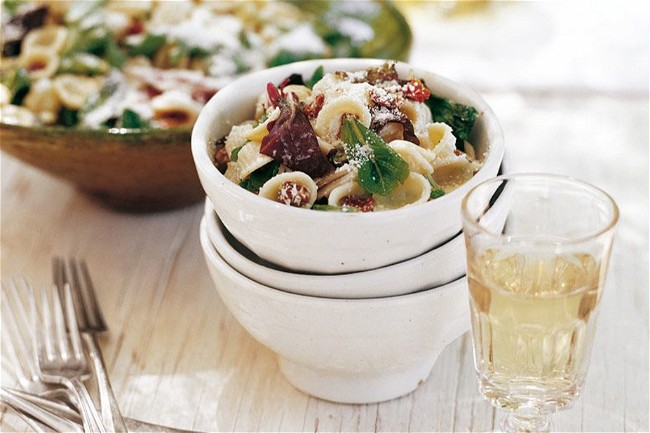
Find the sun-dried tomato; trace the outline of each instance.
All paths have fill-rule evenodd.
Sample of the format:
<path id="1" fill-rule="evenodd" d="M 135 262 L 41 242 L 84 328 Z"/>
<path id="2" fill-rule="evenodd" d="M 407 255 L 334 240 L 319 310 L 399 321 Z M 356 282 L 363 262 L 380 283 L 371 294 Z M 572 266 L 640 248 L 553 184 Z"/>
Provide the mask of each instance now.
<path id="1" fill-rule="evenodd" d="M 302 207 L 304 204 L 309 202 L 309 189 L 304 185 L 291 181 L 287 181 L 282 184 L 278 192 L 278 201 L 284 204 L 296 207 Z"/>
<path id="2" fill-rule="evenodd" d="M 277 119 L 268 123 L 267 128 L 269 132 L 262 140 L 260 153 L 267 155 L 282 163 L 293 170 L 301 171 L 312 177 L 320 177 L 329 171 L 332 167 L 325 157 L 321 153 L 317 138 L 312 126 L 305 113 L 300 109 L 296 100 L 283 95 L 275 85 L 268 83 L 267 88 L 268 97 L 272 105 L 280 109 L 280 113 Z"/>
<path id="3" fill-rule="evenodd" d="M 369 212 L 373 211 L 374 207 L 374 200 L 372 196 L 366 197 L 357 196 L 349 195 L 342 198 L 340 204 L 343 206 L 353 207 L 357 209 L 362 212 Z"/>
<path id="4" fill-rule="evenodd" d="M 325 96 L 324 94 L 318 94 L 314 99 L 313 103 L 304 105 L 302 109 L 309 119 L 313 119 L 317 117 L 321 110 L 324 104 Z"/>
<path id="5" fill-rule="evenodd" d="M 431 94 L 431 93 L 424 85 L 420 80 L 415 79 L 411 80 L 404 84 L 403 89 L 404 95 L 409 99 L 414 100 L 417 102 L 423 102 L 427 100 Z"/>

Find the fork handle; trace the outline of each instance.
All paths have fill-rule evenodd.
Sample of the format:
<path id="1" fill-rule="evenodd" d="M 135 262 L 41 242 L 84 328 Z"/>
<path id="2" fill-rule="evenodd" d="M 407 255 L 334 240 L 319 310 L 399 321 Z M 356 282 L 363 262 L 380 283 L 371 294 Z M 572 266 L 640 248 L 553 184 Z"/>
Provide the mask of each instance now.
<path id="1" fill-rule="evenodd" d="M 122 416 L 116 398 L 112 389 L 100 349 L 97 341 L 96 334 L 88 332 L 82 332 L 81 335 L 86 345 L 94 370 L 99 393 L 101 413 L 104 424 L 110 432 L 121 433 L 128 433 L 128 429 Z"/>
<path id="2" fill-rule="evenodd" d="M 74 378 L 68 378 L 63 382 L 73 393 L 79 406 L 79 410 L 83 420 L 84 429 L 91 432 L 108 433 L 108 431 L 99 416 L 86 386 L 77 378 L 73 377 Z"/>

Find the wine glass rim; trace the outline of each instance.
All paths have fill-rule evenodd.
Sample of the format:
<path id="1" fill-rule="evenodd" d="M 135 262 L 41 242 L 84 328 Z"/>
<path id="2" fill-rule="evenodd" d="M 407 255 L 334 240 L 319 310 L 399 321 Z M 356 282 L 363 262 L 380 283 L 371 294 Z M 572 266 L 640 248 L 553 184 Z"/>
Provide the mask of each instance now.
<path id="1" fill-rule="evenodd" d="M 516 238 L 489 230 L 478 222 L 476 218 L 470 214 L 468 207 L 469 197 L 479 189 L 488 185 L 510 180 L 550 180 L 556 182 L 569 183 L 581 186 L 601 196 L 603 202 L 607 202 L 612 210 L 611 219 L 599 229 L 588 235 L 574 238 L 557 240 L 535 240 L 535 244 L 564 245 L 580 244 L 594 239 L 614 229 L 618 222 L 620 214 L 619 207 L 611 195 L 599 187 L 581 179 L 571 176 L 551 173 L 535 172 L 521 172 L 500 175 L 496 177 L 488 179 L 473 187 L 466 193 L 461 202 L 461 214 L 464 224 L 471 227 L 476 230 L 492 237 L 510 243 L 527 243 L 532 240 L 524 238 Z"/>

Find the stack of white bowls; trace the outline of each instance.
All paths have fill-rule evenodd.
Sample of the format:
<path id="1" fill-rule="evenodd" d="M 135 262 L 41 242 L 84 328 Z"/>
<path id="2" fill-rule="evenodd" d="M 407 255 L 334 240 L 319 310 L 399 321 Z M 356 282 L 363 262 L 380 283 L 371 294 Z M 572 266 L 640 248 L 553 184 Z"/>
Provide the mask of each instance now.
<path id="1" fill-rule="evenodd" d="M 480 114 L 470 140 L 480 155 L 484 155 L 482 167 L 469 182 L 451 193 L 427 203 L 384 212 L 366 213 L 339 213 L 292 208 L 255 195 L 226 179 L 213 165 L 214 142 L 227 134 L 232 126 L 253 117 L 255 102 L 269 82 L 278 83 L 294 72 L 309 77 L 317 67 L 324 66 L 325 72 L 359 70 L 383 64 L 385 60 L 338 59 L 302 62 L 247 75 L 221 90 L 204 108 L 195 125 L 192 136 L 192 152 L 201 182 L 208 196 L 200 236 L 206 261 L 217 290 L 230 311 L 252 336 L 279 355 L 279 368 L 290 383 L 309 394 L 335 402 L 366 403 L 386 400 L 409 393 L 426 379 L 443 348 L 470 328 L 465 268 L 465 248 L 461 233 L 460 203 L 465 193 L 474 185 L 505 170 L 503 134 L 494 114 L 481 97 L 467 88 L 436 75 L 401 63 L 396 64 L 399 76 L 420 78 L 437 94 L 478 109 Z"/>

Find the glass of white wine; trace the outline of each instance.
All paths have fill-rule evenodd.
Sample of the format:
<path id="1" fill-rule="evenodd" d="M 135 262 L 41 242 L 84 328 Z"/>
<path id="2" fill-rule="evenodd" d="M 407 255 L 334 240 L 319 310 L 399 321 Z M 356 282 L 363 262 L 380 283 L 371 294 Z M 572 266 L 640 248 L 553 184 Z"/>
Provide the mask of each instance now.
<path id="1" fill-rule="evenodd" d="M 464 198 L 461 209 L 467 252 L 468 276 L 475 366 L 481 394 L 494 405 L 508 411 L 501 428 L 508 432 L 550 432 L 550 415 L 559 410 L 570 407 L 580 395 L 585 381 L 596 325 L 596 320 L 614 233 L 619 214 L 617 205 L 607 193 L 585 182 L 572 178 L 547 174 L 512 174 L 491 179 L 473 188 Z"/>

